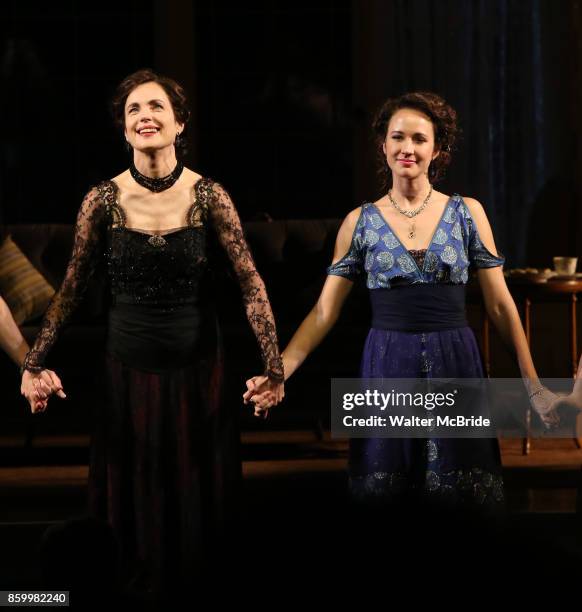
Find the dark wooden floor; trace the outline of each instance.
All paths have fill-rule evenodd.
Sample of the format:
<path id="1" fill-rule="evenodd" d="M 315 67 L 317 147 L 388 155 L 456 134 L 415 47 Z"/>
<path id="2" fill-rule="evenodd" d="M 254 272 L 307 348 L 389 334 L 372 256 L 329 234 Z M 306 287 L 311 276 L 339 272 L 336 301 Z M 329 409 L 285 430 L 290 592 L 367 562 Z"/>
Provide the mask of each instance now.
<path id="1" fill-rule="evenodd" d="M 27 456 L 37 458 L 37 465 L 18 461 L 20 441 L 0 440 L 0 450 L 6 460 L 0 468 L 0 539 L 7 554 L 0 556 L 0 589 L 26 585 L 27 581 L 36 580 L 39 572 L 33 551 L 37 551 L 42 533 L 52 523 L 83 514 L 85 510 L 87 438 L 82 437 L 36 439 Z M 291 509 L 307 516 L 316 508 L 331 508 L 347 499 L 345 470 L 347 458 L 347 442 L 332 439 L 327 435 L 321 440 L 311 431 L 265 432 L 243 433 L 244 512 L 250 516 L 264 514 L 275 515 L 283 510 L 287 521 Z M 534 440 L 531 455 L 522 456 L 520 441 L 503 440 L 502 449 L 508 513 L 524 531 L 531 530 L 532 537 L 541 538 L 582 562 L 582 517 L 576 512 L 581 481 L 582 451 L 571 440 Z"/>

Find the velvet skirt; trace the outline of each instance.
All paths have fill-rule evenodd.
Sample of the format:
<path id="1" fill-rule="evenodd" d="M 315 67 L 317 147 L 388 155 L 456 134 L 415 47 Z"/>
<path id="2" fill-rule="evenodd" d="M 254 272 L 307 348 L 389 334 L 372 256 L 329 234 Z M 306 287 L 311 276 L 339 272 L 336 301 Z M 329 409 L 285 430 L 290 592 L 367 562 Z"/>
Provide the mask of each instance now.
<path id="1" fill-rule="evenodd" d="M 432 500 L 440 500 L 454 504 L 484 506 L 495 506 L 503 503 L 503 491 L 499 446 L 496 439 L 433 438 L 429 439 L 360 438 L 350 440 L 349 468 L 350 488 L 354 498 L 364 500 L 392 500 L 404 495 L 417 494 Z M 360 374 L 364 378 L 483 378 L 482 363 L 476 339 L 471 329 L 465 326 L 441 331 L 409 332 L 372 328 L 368 334 L 363 353 Z"/>
<path id="2" fill-rule="evenodd" d="M 183 352 L 182 363 L 168 362 L 165 355 L 156 363 L 157 342 L 152 332 L 152 312 L 144 312 L 144 319 L 137 318 L 133 306 L 127 313 L 132 323 L 132 340 L 120 342 L 118 337 L 108 345 L 117 349 L 107 355 L 106 400 L 95 417 L 90 459 L 89 496 L 90 509 L 94 515 L 106 519 L 113 528 L 120 544 L 121 566 L 125 581 L 137 590 L 162 593 L 191 587 L 198 578 L 211 572 L 235 506 L 240 478 L 239 438 L 236 412 L 226 412 L 220 400 L 222 372 L 218 333 L 206 338 L 196 337 L 196 345 Z M 176 313 L 167 312 L 158 318 L 173 334 L 172 317 L 178 326 L 187 325 L 188 318 L 183 311 Z M 115 334 L 123 317 L 117 312 L 117 323 L 109 328 L 110 335 Z M 130 350 L 116 350 L 124 345 Z M 214 326 L 206 324 L 206 332 Z"/>

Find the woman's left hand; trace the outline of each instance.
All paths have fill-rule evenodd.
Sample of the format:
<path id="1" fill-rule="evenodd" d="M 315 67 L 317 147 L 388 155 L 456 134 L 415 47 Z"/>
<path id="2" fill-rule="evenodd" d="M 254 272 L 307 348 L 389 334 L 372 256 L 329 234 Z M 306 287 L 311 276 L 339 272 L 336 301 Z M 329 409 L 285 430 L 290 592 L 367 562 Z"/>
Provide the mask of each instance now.
<path id="1" fill-rule="evenodd" d="M 61 398 L 66 398 L 60 379 L 52 370 L 44 369 L 37 373 L 34 373 L 27 370 L 23 371 L 21 383 L 21 393 L 29 402 L 32 413 L 43 412 L 46 410 L 49 397 L 54 394 Z"/>

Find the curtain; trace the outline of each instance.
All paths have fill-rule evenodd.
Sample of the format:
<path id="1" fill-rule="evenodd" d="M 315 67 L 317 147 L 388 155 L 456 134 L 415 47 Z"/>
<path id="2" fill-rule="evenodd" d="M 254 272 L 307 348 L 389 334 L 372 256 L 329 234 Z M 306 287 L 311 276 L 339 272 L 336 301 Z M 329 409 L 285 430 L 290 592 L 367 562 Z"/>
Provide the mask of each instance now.
<path id="1" fill-rule="evenodd" d="M 552 255 L 577 255 L 580 249 L 582 166 L 582 120 L 580 116 L 582 97 L 582 9 L 579 0 L 397 0 L 354 2 L 354 50 L 357 75 L 354 79 L 354 102 L 368 119 L 384 99 L 409 91 L 428 90 L 442 95 L 458 112 L 463 134 L 445 181 L 437 187 L 445 192 L 473 196 L 482 202 L 492 223 L 498 248 L 505 253 L 508 267 L 530 265 L 550 267 Z M 360 136 L 355 190 L 363 195 L 372 180 L 373 152 L 368 139 Z"/>

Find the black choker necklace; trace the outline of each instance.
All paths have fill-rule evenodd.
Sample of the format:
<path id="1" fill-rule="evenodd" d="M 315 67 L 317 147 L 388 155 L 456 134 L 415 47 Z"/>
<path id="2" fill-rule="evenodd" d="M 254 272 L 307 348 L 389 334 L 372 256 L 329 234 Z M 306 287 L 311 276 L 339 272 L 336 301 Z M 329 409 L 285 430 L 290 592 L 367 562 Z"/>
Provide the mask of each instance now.
<path id="1" fill-rule="evenodd" d="M 173 186 L 181 175 L 184 168 L 183 164 L 179 160 L 177 163 L 173 171 L 167 176 L 160 178 L 154 178 L 148 177 L 139 172 L 132 161 L 129 168 L 131 175 L 136 182 L 147 189 L 153 192 L 160 192 L 168 189 Z"/>

